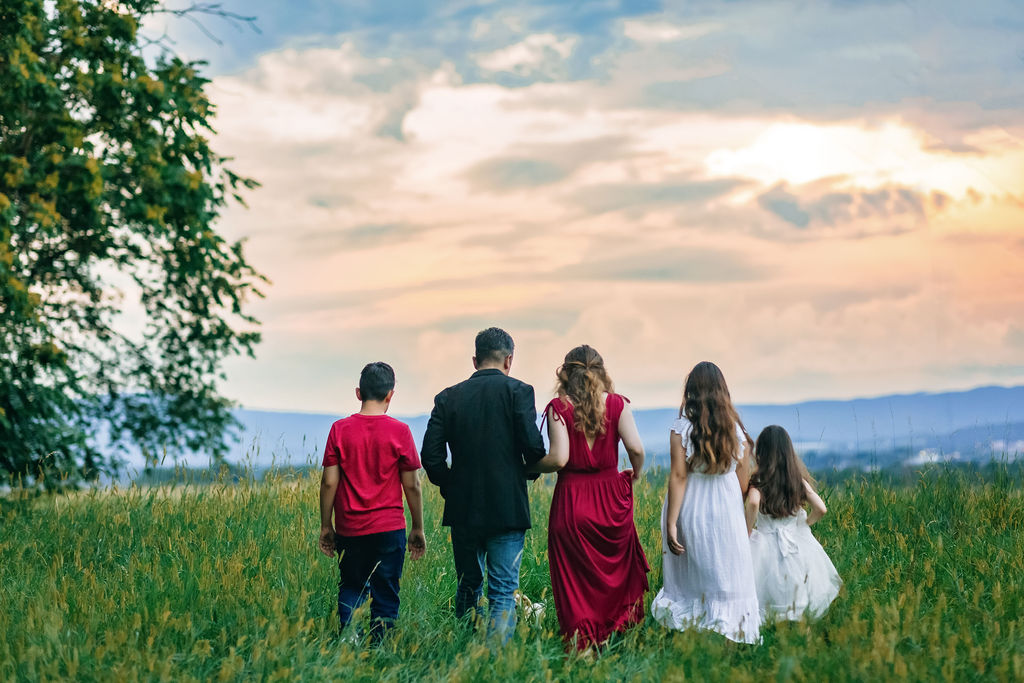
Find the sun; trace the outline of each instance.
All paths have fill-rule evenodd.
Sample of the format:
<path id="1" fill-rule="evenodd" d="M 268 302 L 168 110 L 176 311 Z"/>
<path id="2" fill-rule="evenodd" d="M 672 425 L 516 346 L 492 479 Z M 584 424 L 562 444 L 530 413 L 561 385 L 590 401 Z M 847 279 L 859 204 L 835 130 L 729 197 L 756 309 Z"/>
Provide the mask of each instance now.
<path id="1" fill-rule="evenodd" d="M 879 125 L 856 123 L 826 125 L 804 122 L 776 122 L 766 124 L 765 129 L 747 147 L 715 149 L 705 159 L 706 170 L 711 176 L 751 178 L 766 186 L 782 183 L 800 185 L 833 178 L 837 187 L 869 189 L 896 184 L 922 192 L 938 191 L 956 198 L 963 198 L 975 193 L 999 195 L 1007 192 L 1024 171 L 1024 143 L 1003 133 L 999 145 L 985 145 L 985 136 L 978 136 L 974 150 L 968 153 L 956 153 L 936 146 L 926 133 L 901 121 L 892 121 Z"/>

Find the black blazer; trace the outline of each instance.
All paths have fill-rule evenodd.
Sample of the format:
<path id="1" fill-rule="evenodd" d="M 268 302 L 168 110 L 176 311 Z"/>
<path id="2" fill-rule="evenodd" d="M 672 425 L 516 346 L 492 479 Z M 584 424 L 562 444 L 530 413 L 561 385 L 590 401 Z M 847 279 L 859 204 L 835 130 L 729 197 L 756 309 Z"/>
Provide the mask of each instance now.
<path id="1" fill-rule="evenodd" d="M 498 369 L 484 369 L 476 372 L 468 379 L 437 394 L 422 444 L 421 461 L 431 482 L 440 487 L 445 503 L 442 524 L 446 526 L 468 526 L 497 532 L 531 528 L 526 467 L 545 457 L 545 448 L 537 424 L 534 391 L 531 386 L 508 376 Z M 446 444 L 451 452 L 451 466 L 446 463 Z"/>

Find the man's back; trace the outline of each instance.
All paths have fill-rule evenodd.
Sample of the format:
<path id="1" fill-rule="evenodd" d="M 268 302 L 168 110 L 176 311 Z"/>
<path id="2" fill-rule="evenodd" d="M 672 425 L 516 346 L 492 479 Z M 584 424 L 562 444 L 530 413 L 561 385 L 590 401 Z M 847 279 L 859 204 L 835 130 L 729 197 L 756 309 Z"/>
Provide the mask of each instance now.
<path id="1" fill-rule="evenodd" d="M 531 386 L 508 376 L 498 369 L 484 369 L 476 372 L 468 379 L 437 394 L 423 443 L 422 460 L 430 480 L 440 487 L 445 500 L 443 524 L 449 526 L 457 525 L 497 531 L 530 528 L 526 467 L 545 456 L 544 445 L 537 427 L 534 392 Z M 446 444 L 451 452 L 451 467 L 446 464 Z"/>

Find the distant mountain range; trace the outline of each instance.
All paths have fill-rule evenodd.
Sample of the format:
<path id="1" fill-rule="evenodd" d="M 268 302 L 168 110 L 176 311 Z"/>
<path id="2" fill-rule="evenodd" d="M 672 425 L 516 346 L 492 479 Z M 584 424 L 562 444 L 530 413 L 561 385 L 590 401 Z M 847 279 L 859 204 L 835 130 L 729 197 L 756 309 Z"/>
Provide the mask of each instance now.
<path id="1" fill-rule="evenodd" d="M 851 400 L 824 400 L 785 405 L 741 405 L 737 407 L 750 434 L 754 437 L 768 424 L 780 424 L 788 430 L 802 456 L 812 469 L 883 467 L 901 462 L 909 465 L 948 460 L 977 461 L 1003 457 L 1013 460 L 1024 456 L 1024 386 L 1014 387 L 986 387 L 960 392 L 906 394 Z M 240 442 L 232 446 L 229 462 L 246 462 L 257 468 L 275 465 L 319 465 L 324 441 L 332 422 L 343 416 L 239 409 L 236 413 L 243 426 Z M 652 465 L 667 464 L 669 428 L 678 413 L 678 408 L 635 410 L 638 427 Z M 419 446 L 429 416 L 398 417 L 409 424 Z M 208 461 L 204 456 L 185 457 L 185 465 L 204 466 Z M 129 468 L 142 466 L 141 457 L 130 457 Z"/>
<path id="2" fill-rule="evenodd" d="M 754 438 L 766 425 L 777 424 L 786 428 L 807 464 L 813 468 L 875 467 L 904 462 L 914 464 L 944 460 L 987 460 L 1005 455 L 1012 460 L 1024 454 L 1024 387 L 984 387 L 960 392 L 905 394 L 862 399 L 813 401 L 787 405 L 739 405 L 738 409 L 748 431 Z M 678 409 L 636 411 L 636 419 L 646 446 L 656 460 L 667 455 L 667 427 L 678 413 Z"/>

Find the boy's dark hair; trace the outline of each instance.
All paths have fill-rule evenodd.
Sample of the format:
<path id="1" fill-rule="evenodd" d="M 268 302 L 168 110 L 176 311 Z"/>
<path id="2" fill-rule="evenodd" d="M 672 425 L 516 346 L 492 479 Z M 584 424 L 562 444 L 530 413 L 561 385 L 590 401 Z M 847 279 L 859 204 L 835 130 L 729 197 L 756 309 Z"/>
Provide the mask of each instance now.
<path id="1" fill-rule="evenodd" d="M 371 400 L 376 401 L 384 400 L 389 392 L 393 390 L 395 385 L 395 372 L 389 364 L 382 362 L 374 362 L 368 364 L 362 369 L 359 382 L 359 387 L 363 401 Z"/>
<path id="2" fill-rule="evenodd" d="M 505 331 L 496 327 L 490 327 L 478 333 L 475 340 L 475 356 L 478 362 L 495 361 L 502 361 L 506 357 L 514 353 L 514 343 L 512 337 Z"/>

